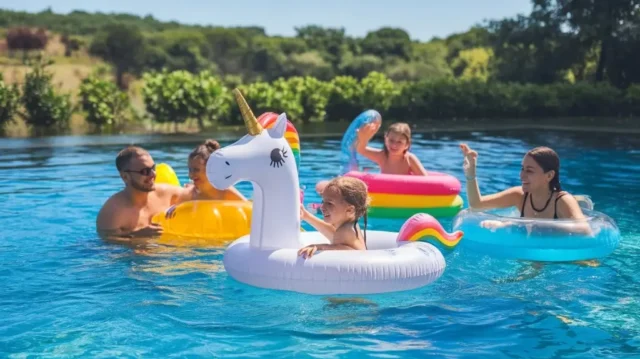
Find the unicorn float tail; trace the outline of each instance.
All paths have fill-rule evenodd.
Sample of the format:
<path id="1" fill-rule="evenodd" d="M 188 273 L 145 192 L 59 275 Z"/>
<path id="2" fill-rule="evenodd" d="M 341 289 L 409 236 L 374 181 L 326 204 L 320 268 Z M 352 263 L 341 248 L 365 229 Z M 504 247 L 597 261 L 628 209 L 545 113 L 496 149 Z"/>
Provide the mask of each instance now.
<path id="1" fill-rule="evenodd" d="M 449 250 L 453 249 L 463 237 L 463 231 L 457 231 L 451 234 L 445 231 L 441 224 L 432 216 L 424 213 L 418 213 L 409 218 L 403 225 L 398 234 L 397 240 L 402 241 L 414 241 L 423 240 L 432 243 L 439 247 L 442 246 Z"/>

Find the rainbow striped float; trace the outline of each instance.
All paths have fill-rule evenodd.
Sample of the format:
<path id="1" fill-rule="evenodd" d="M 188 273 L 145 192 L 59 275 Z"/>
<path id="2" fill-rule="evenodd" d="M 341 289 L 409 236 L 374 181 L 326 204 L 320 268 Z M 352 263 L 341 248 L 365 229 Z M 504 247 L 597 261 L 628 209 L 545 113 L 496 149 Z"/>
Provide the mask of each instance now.
<path id="1" fill-rule="evenodd" d="M 343 175 L 363 180 L 367 185 L 371 201 L 368 215 L 372 217 L 399 218 L 406 218 L 418 213 L 426 213 L 438 217 L 453 217 L 462 209 L 463 201 L 459 194 L 461 187 L 459 180 L 451 175 L 430 171 L 428 176 L 396 175 L 352 171 Z"/>
<path id="2" fill-rule="evenodd" d="M 365 125 L 377 121 L 382 121 L 380 114 L 374 110 L 366 110 L 354 119 L 344 134 L 341 143 L 342 175 L 360 179 L 368 185 L 369 196 L 371 201 L 368 215 L 372 217 L 391 218 L 406 218 L 419 213 L 426 213 L 440 218 L 453 217 L 462 209 L 463 201 L 459 194 L 461 187 L 459 180 L 453 176 L 448 174 L 430 171 L 428 176 L 404 175 L 397 175 L 361 172 L 358 162 L 358 154 L 355 148 L 357 140 L 357 131 Z"/>
<path id="3" fill-rule="evenodd" d="M 398 240 L 403 241 L 424 241 L 432 244 L 440 249 L 444 249 L 448 251 L 453 250 L 459 243 L 463 236 L 463 232 L 459 230 L 449 234 L 435 218 L 427 214 L 419 213 L 414 215 L 405 222 L 398 233 Z"/>

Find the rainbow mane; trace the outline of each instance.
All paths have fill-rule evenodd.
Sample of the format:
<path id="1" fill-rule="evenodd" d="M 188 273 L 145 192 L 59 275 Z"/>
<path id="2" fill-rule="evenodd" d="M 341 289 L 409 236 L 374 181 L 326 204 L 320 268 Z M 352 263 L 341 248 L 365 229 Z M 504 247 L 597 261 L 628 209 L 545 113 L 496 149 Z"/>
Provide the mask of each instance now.
<path id="1" fill-rule="evenodd" d="M 409 218 L 403 225 L 399 231 L 397 239 L 401 241 L 411 241 L 424 240 L 429 242 L 434 240 L 438 243 L 442 244 L 446 249 L 453 249 L 463 237 L 463 231 L 457 231 L 451 234 L 445 231 L 441 225 L 433 216 L 423 213 L 418 213 Z"/>
<path id="2" fill-rule="evenodd" d="M 285 134 L 285 138 L 289 144 L 292 149 L 298 171 L 300 170 L 300 144 L 299 135 L 296 129 L 292 123 L 287 119 L 287 126 Z M 278 114 L 272 112 L 268 112 L 262 114 L 257 120 L 263 128 L 268 129 L 274 126 L 278 117 Z"/>

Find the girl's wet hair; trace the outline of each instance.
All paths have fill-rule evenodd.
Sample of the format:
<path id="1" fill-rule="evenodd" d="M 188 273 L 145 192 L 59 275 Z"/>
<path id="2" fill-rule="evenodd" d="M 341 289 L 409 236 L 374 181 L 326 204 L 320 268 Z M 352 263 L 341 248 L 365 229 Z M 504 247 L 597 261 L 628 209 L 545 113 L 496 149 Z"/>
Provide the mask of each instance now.
<path id="1" fill-rule="evenodd" d="M 212 153 L 221 148 L 220 144 L 216 141 L 211 139 L 207 139 L 204 143 L 195 148 L 189 155 L 189 161 L 197 157 L 200 158 L 206 162 L 209 158 Z"/>
<path id="2" fill-rule="evenodd" d="M 529 151 L 526 155 L 531 157 L 543 170 L 546 173 L 552 170 L 554 171 L 554 176 L 549 183 L 549 189 L 553 192 L 562 190 L 560 180 L 560 161 L 559 157 L 556 152 L 552 149 L 548 147 L 537 147 Z"/>
<path id="3" fill-rule="evenodd" d="M 399 135 L 404 136 L 407 141 L 408 146 L 404 153 L 407 152 L 411 145 L 411 130 L 410 126 L 406 123 L 401 122 L 397 122 L 389 126 L 389 127 L 385 133 L 385 138 L 389 134 L 393 133 Z M 388 149 L 384 143 L 383 145 L 383 150 L 386 156 L 388 154 Z"/>
<path id="4" fill-rule="evenodd" d="M 366 244 L 367 211 L 369 204 L 368 189 L 366 184 L 362 180 L 350 177 L 337 177 L 330 181 L 325 188 L 324 191 L 328 189 L 335 189 L 343 199 L 349 204 L 354 206 L 355 210 L 355 214 L 354 229 L 357 235 L 357 225 L 359 218 L 364 217 L 364 240 L 366 248 Z"/>

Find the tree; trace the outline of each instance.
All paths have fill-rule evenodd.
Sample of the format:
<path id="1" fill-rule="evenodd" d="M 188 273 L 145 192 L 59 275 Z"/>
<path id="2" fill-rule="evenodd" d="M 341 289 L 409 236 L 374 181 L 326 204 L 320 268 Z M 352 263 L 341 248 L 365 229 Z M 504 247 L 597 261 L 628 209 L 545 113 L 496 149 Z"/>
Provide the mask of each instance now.
<path id="1" fill-rule="evenodd" d="M 364 54 L 369 54 L 377 56 L 381 58 L 385 58 L 393 56 L 406 60 L 410 59 L 412 49 L 411 46 L 411 40 L 406 30 L 395 28 L 384 27 L 375 31 L 369 32 L 361 42 L 362 50 Z"/>
<path id="2" fill-rule="evenodd" d="M 72 55 L 73 51 L 75 51 L 79 50 L 82 43 L 82 42 L 79 38 L 65 33 L 61 37 L 61 41 L 65 47 L 65 57 L 69 57 Z"/>
<path id="3" fill-rule="evenodd" d="M 23 50 L 23 61 L 26 61 L 28 52 L 32 50 L 41 50 L 45 48 L 48 42 L 48 37 L 44 29 L 40 28 L 35 31 L 27 27 L 17 27 L 9 30 L 6 35 L 6 40 L 8 49 L 13 50 Z"/>
<path id="4" fill-rule="evenodd" d="M 534 0 L 535 5 L 542 8 L 553 8 L 571 27 L 578 35 L 584 45 L 588 47 L 599 43 L 599 57 L 595 75 L 595 82 L 603 81 L 608 65 L 612 72 L 617 71 L 610 66 L 615 62 L 614 58 L 617 57 L 617 52 L 624 52 L 628 45 L 619 41 L 624 32 L 629 30 L 629 23 L 640 23 L 640 0 L 579 1 L 567 0 Z M 612 79 L 617 86 L 623 85 L 622 80 L 617 80 L 615 74 Z"/>
<path id="5" fill-rule="evenodd" d="M 0 134 L 2 131 L 2 129 L 5 124 L 13 120 L 15 115 L 17 114 L 19 103 L 19 90 L 16 84 L 10 86 L 4 82 L 2 73 L 0 73 Z"/>
<path id="6" fill-rule="evenodd" d="M 575 63 L 583 61 L 586 50 L 580 43 L 578 37 L 574 34 L 563 31 L 563 19 L 557 16 L 555 12 L 543 7 L 536 7 L 529 16 L 518 15 L 516 18 L 512 18 L 490 22 L 489 26 L 491 33 L 492 44 L 495 60 L 492 65 L 492 73 L 497 81 L 511 81 L 547 84 L 563 80 L 567 72 Z"/>
<path id="7" fill-rule="evenodd" d="M 26 111 L 25 119 L 28 124 L 33 126 L 39 130 L 46 129 L 62 128 L 67 126 L 72 113 L 72 108 L 69 94 L 57 94 L 51 82 L 53 75 L 46 71 L 46 67 L 52 63 L 38 61 L 33 64 L 30 72 L 26 74 L 22 92 L 23 94 L 21 101 Z"/>
<path id="8" fill-rule="evenodd" d="M 135 26 L 122 24 L 112 24 L 106 26 L 101 33 L 95 38 L 90 47 L 89 52 L 94 55 L 102 57 L 106 61 L 114 65 L 116 73 L 116 81 L 120 89 L 125 89 L 123 81 L 123 75 L 127 72 L 134 72 L 139 70 L 144 61 L 145 47 L 145 42 L 142 34 L 139 28 Z"/>

